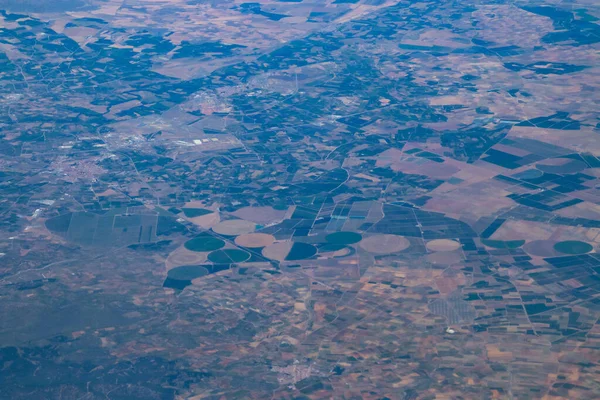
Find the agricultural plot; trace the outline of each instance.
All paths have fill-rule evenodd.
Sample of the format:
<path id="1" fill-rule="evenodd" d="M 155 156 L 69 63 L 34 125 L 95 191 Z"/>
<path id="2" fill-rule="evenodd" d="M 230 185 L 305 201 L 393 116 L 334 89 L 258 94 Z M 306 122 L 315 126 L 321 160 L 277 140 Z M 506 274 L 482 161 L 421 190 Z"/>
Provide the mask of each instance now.
<path id="1" fill-rule="evenodd" d="M 309 0 L 213 1 L 180 0 L 0 0 L 0 305 L 0 398 L 127 399 L 598 399 L 600 299 L 600 7 L 594 1 L 476 1 Z"/>

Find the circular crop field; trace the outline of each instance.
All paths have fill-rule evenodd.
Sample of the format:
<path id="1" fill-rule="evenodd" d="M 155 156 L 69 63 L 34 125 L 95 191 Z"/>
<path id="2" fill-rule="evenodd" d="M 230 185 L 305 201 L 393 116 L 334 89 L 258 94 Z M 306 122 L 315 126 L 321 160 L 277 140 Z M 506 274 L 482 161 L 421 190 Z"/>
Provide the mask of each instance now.
<path id="1" fill-rule="evenodd" d="M 223 250 L 218 250 L 213 252 L 208 255 L 208 259 L 212 262 L 218 264 L 227 264 L 243 262 L 250 258 L 250 254 L 242 250 L 236 249 L 225 249 Z"/>
<path id="2" fill-rule="evenodd" d="M 360 242 L 359 246 L 368 252 L 381 255 L 394 253 L 402 251 L 406 249 L 410 246 L 410 242 L 405 237 L 391 234 L 382 234 L 368 237 L 364 239 Z"/>
<path id="3" fill-rule="evenodd" d="M 326 236 L 325 240 L 329 243 L 334 244 L 340 244 L 347 245 L 356 243 L 362 240 L 362 235 L 354 232 L 336 232 Z"/>
<path id="4" fill-rule="evenodd" d="M 225 246 L 225 242 L 222 240 L 209 235 L 200 235 L 190 240 L 185 243 L 185 248 L 191 251 L 200 252 L 205 252 L 217 250 Z"/>
<path id="5" fill-rule="evenodd" d="M 243 262 L 250 258 L 250 254 L 243 250 L 235 249 L 226 249 L 214 251 L 208 255 L 208 259 L 216 264 L 229 264 Z"/>
<path id="6" fill-rule="evenodd" d="M 293 242 L 277 242 L 265 247 L 262 251 L 262 255 L 270 259 L 280 261 L 284 261 L 286 257 L 289 253 L 293 245 Z"/>
<path id="7" fill-rule="evenodd" d="M 593 250 L 593 246 L 590 244 L 585 242 L 573 240 L 568 240 L 570 241 L 565 241 L 559 242 L 554 245 L 554 249 L 560 253 L 572 255 L 588 253 Z"/>
<path id="8" fill-rule="evenodd" d="M 167 274 L 168 278 L 176 280 L 190 281 L 199 277 L 207 275 L 209 273 L 207 269 L 201 266 L 195 265 L 191 265 L 187 266 L 182 266 L 176 267 L 168 271 Z"/>
<path id="9" fill-rule="evenodd" d="M 434 252 L 445 252 L 452 251 L 456 250 L 460 248 L 460 243 L 454 240 L 446 239 L 436 239 L 426 243 L 427 249 Z"/>
<path id="10" fill-rule="evenodd" d="M 314 256 L 317 252 L 317 248 L 310 244 L 297 242 L 292 245 L 291 249 L 284 260 L 293 261 L 306 259 Z"/>
<path id="11" fill-rule="evenodd" d="M 526 243 L 523 247 L 523 250 L 530 255 L 534 256 L 543 257 L 553 257 L 559 255 L 558 251 L 554 247 L 556 242 L 552 240 L 537 240 Z"/>
<path id="12" fill-rule="evenodd" d="M 260 233 L 251 233 L 247 234 L 244 234 L 237 237 L 236 236 L 235 243 L 239 246 L 251 248 L 260 248 L 268 246 L 274 243 L 275 239 L 272 235 L 268 234 Z"/>
<path id="13" fill-rule="evenodd" d="M 167 259 L 167 265 L 173 266 L 184 265 L 195 265 L 206 262 L 207 257 L 207 253 L 203 252 L 194 252 L 187 249 L 183 247 L 181 247 L 170 253 Z"/>
<path id="14" fill-rule="evenodd" d="M 253 232 L 256 228 L 256 224 L 252 222 L 244 220 L 238 219 L 230 220 L 223 221 L 213 227 L 212 230 L 217 233 L 228 236 L 236 236 Z"/>

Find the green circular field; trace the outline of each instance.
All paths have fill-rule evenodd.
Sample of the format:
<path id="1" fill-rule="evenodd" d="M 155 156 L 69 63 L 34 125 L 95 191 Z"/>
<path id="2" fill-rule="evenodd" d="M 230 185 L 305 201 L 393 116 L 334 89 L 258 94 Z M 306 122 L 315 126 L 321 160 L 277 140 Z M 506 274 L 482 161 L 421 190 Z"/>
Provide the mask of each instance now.
<path id="1" fill-rule="evenodd" d="M 209 235 L 200 235 L 190 240 L 185 243 L 185 248 L 191 251 L 200 252 L 205 252 L 217 250 L 225 246 L 225 242 L 222 240 Z"/>
<path id="2" fill-rule="evenodd" d="M 176 280 L 190 281 L 197 278 L 208 274 L 209 273 L 207 269 L 203 267 L 199 266 L 179 266 L 168 271 L 167 274 L 168 278 Z"/>
<path id="3" fill-rule="evenodd" d="M 310 244 L 297 242 L 293 244 L 293 245 L 286 257 L 285 260 L 290 261 L 301 260 L 309 258 L 313 256 L 317 253 L 317 248 Z"/>
<path id="4" fill-rule="evenodd" d="M 342 232 L 337 232 L 327 235 L 325 239 L 328 243 L 333 244 L 339 244 L 344 245 L 353 244 L 358 242 L 362 240 L 362 235 L 354 232 L 349 232 L 346 231 Z"/>
<path id="5" fill-rule="evenodd" d="M 208 255 L 208 259 L 214 263 L 221 264 L 226 264 L 237 263 L 245 261 L 250 258 L 250 254 L 242 250 L 236 249 L 226 249 L 222 250 L 219 250 L 212 252 Z"/>
<path id="6" fill-rule="evenodd" d="M 579 254 L 583 254 L 588 253 L 593 250 L 593 246 L 588 243 L 574 240 L 566 241 L 559 242 L 554 245 L 554 249 L 560 253 L 574 255 Z"/>

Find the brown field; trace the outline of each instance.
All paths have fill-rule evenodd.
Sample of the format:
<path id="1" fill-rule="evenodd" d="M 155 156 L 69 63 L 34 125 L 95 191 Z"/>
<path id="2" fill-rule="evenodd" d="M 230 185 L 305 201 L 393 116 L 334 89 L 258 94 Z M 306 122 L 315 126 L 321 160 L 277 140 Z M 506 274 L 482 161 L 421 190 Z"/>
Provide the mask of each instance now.
<path id="1" fill-rule="evenodd" d="M 426 243 L 426 246 L 429 251 L 438 252 L 445 252 L 452 251 L 456 250 L 460 248 L 460 243 L 456 241 L 447 239 L 436 239 Z"/>
<path id="2" fill-rule="evenodd" d="M 399 252 L 405 250 L 410 246 L 410 242 L 402 236 L 389 234 L 385 234 L 383 235 L 375 235 L 362 239 L 359 245 L 362 249 L 375 254 L 387 254 Z"/>
<path id="3" fill-rule="evenodd" d="M 286 214 L 286 210 L 277 210 L 271 207 L 264 206 L 266 207 L 247 207 L 241 208 L 230 214 L 239 218 L 259 224 L 265 225 L 275 223 L 280 221 L 284 218 Z"/>
<path id="4" fill-rule="evenodd" d="M 279 261 L 284 261 L 286 257 L 290 251 L 292 247 L 292 242 L 286 242 L 276 242 L 266 247 L 262 251 L 262 255 L 268 258 Z"/>
<path id="5" fill-rule="evenodd" d="M 229 236 L 235 236 L 245 234 L 252 232 L 256 229 L 256 224 L 252 222 L 239 219 L 235 220 L 229 220 L 223 221 L 213 226 L 212 229 L 216 233 Z"/>
<path id="6" fill-rule="evenodd" d="M 261 233 L 249 233 L 247 234 L 243 234 L 235 238 L 235 244 L 240 246 L 252 248 L 256 248 L 265 247 L 271 245 L 276 240 L 272 235 Z"/>
<path id="7" fill-rule="evenodd" d="M 208 253 L 200 252 L 195 252 L 188 250 L 183 246 L 170 253 L 165 263 L 167 270 L 178 266 L 185 265 L 192 265 L 201 264 L 206 262 Z"/>

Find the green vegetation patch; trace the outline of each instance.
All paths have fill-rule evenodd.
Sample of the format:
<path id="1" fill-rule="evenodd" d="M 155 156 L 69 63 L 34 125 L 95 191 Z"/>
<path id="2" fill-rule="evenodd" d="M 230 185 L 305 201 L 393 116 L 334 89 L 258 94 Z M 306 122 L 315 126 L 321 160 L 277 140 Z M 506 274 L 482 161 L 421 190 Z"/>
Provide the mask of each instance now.
<path id="1" fill-rule="evenodd" d="M 481 242 L 485 245 L 489 247 L 500 249 L 515 249 L 521 247 L 524 243 L 525 245 L 525 240 L 515 240 L 507 241 L 497 240 L 485 239 L 481 239 Z"/>
<path id="2" fill-rule="evenodd" d="M 45 224 L 48 230 L 52 232 L 67 232 L 72 218 L 72 213 L 67 213 L 47 220 Z"/>
<path id="3" fill-rule="evenodd" d="M 540 177 L 544 174 L 541 170 L 535 169 L 529 169 L 513 175 L 512 176 L 513 178 L 520 179 L 526 179 L 524 180 L 531 179 L 535 179 Z"/>
<path id="4" fill-rule="evenodd" d="M 574 240 L 566 241 L 559 242 L 554 245 L 554 249 L 559 252 L 565 254 L 569 254 L 573 255 L 578 254 L 584 254 L 589 252 L 593 250 L 593 246 L 588 243 Z"/>
<path id="5" fill-rule="evenodd" d="M 236 249 L 225 249 L 223 250 L 219 250 L 212 252 L 208 255 L 208 258 L 211 262 L 219 264 L 226 264 L 244 262 L 250 258 L 250 254 L 242 250 Z"/>
<path id="6" fill-rule="evenodd" d="M 186 228 L 181 224 L 176 221 L 175 218 L 168 216 L 159 216 L 158 221 L 156 235 L 159 236 L 168 236 L 175 233 L 181 233 L 185 232 Z"/>
<path id="7" fill-rule="evenodd" d="M 318 247 L 320 253 L 331 252 L 332 252 L 338 251 L 343 249 L 347 246 L 343 244 L 325 243 L 323 244 L 319 244 Z"/>
<path id="8" fill-rule="evenodd" d="M 207 209 L 199 208 L 182 208 L 182 212 L 183 211 L 185 216 L 189 218 L 192 218 L 201 216 L 213 213 L 213 211 Z"/>
<path id="9" fill-rule="evenodd" d="M 309 258 L 313 256 L 317 253 L 317 249 L 315 246 L 305 243 L 295 242 L 292 247 L 285 259 L 289 261 L 300 260 Z"/>
<path id="10" fill-rule="evenodd" d="M 185 243 L 185 248 L 191 251 L 200 252 L 205 252 L 217 250 L 222 248 L 226 243 L 222 240 L 206 234 L 204 235 L 200 235 L 190 240 Z"/>
<path id="11" fill-rule="evenodd" d="M 537 164 L 536 163 L 536 168 L 539 170 L 549 174 L 575 174 L 589 167 L 584 161 L 576 159 L 562 158 L 552 158 L 550 159 L 544 160 Z"/>
<path id="12" fill-rule="evenodd" d="M 190 281 L 199 277 L 204 276 L 209 274 L 209 271 L 205 268 L 201 266 L 195 265 L 189 266 L 180 266 L 172 269 L 167 272 L 168 278 L 176 280 L 181 280 Z"/>
<path id="13" fill-rule="evenodd" d="M 192 284 L 192 280 L 208 275 L 216 273 L 230 268 L 229 264 L 206 264 L 204 265 L 199 265 L 179 266 L 168 271 L 167 276 L 163 284 L 163 287 L 176 289 L 178 290 L 182 290 L 186 287 Z"/>
<path id="14" fill-rule="evenodd" d="M 178 280 L 167 277 L 163 284 L 163 287 L 168 288 L 170 288 L 178 290 L 182 290 L 186 287 L 192 284 L 190 280 Z"/>
<path id="15" fill-rule="evenodd" d="M 338 232 L 330 234 L 326 237 L 326 241 L 331 244 L 340 244 L 344 245 L 353 244 L 358 242 L 362 240 L 362 235 L 354 232 L 350 232 L 344 231 L 346 232 Z"/>

